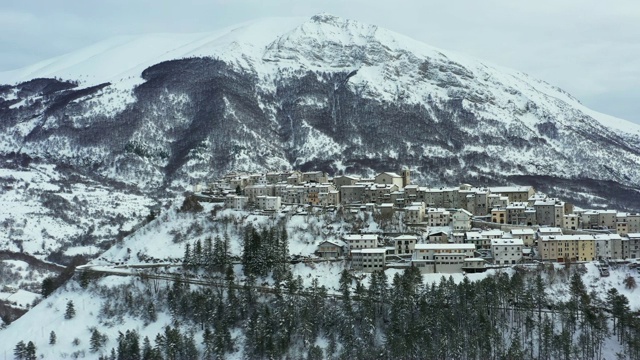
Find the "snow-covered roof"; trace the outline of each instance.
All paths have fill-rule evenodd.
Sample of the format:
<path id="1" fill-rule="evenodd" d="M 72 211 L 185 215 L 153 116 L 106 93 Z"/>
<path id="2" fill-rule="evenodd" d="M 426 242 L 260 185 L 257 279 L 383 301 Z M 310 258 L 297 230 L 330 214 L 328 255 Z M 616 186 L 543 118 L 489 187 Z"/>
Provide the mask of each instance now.
<path id="1" fill-rule="evenodd" d="M 348 234 L 343 236 L 344 241 L 363 240 L 374 240 L 378 238 L 379 237 L 375 234 Z"/>
<path id="2" fill-rule="evenodd" d="M 561 228 L 555 227 L 541 227 L 538 229 L 538 233 L 541 234 L 562 234 L 562 232 Z"/>
<path id="3" fill-rule="evenodd" d="M 385 254 L 387 250 L 386 248 L 368 248 L 364 249 L 360 249 L 352 250 L 351 251 L 352 254 L 357 253 L 376 253 Z"/>
<path id="4" fill-rule="evenodd" d="M 455 211 L 457 213 L 463 213 L 469 216 L 473 216 L 473 214 L 467 210 L 463 209 L 460 208 Z"/>
<path id="5" fill-rule="evenodd" d="M 535 233 L 533 229 L 527 228 L 523 229 L 513 229 L 510 231 L 512 235 L 532 235 Z"/>
<path id="6" fill-rule="evenodd" d="M 409 235 L 405 234 L 406 235 L 401 235 L 394 238 L 394 240 L 417 240 L 417 237 L 413 235 Z"/>
<path id="7" fill-rule="evenodd" d="M 487 236 L 501 236 L 505 233 L 502 230 L 494 229 L 490 230 L 485 230 L 481 232 L 482 235 Z"/>
<path id="8" fill-rule="evenodd" d="M 380 174 L 377 175 L 379 176 L 384 174 L 395 178 L 401 178 L 401 176 L 394 172 L 384 172 Z"/>
<path id="9" fill-rule="evenodd" d="M 489 188 L 492 193 L 503 193 L 522 192 L 527 192 L 531 190 L 533 188 L 530 186 L 502 186 L 498 187 L 491 187 Z"/>
<path id="10" fill-rule="evenodd" d="M 346 244 L 344 241 L 337 239 L 333 239 L 329 240 L 325 240 L 320 242 L 319 246 L 325 243 L 329 243 L 337 246 L 342 247 L 346 246 Z"/>
<path id="11" fill-rule="evenodd" d="M 592 235 L 546 235 L 541 237 L 542 242 L 546 241 L 576 241 L 591 240 L 595 240 L 595 237 Z"/>
<path id="12" fill-rule="evenodd" d="M 449 250 L 447 249 L 456 250 L 475 250 L 475 244 L 416 244 L 415 247 L 416 250 Z"/>
<path id="13" fill-rule="evenodd" d="M 621 238 L 621 236 L 617 234 L 597 234 L 595 235 L 594 235 L 596 240 L 620 240 Z"/>
<path id="14" fill-rule="evenodd" d="M 494 246 L 510 245 L 519 246 L 523 246 L 524 244 L 522 239 L 513 238 L 509 239 L 505 238 L 501 238 L 499 239 L 492 239 L 491 241 L 491 245 Z"/>

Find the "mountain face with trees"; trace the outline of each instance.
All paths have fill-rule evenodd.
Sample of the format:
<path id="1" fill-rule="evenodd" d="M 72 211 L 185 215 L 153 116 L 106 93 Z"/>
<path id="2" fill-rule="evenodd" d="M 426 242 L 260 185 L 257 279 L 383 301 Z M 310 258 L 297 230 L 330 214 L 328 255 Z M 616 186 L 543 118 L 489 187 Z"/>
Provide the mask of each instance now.
<path id="1" fill-rule="evenodd" d="M 207 180 L 233 170 L 265 170 L 289 167 L 364 174 L 410 167 L 414 180 L 436 186 L 466 182 L 479 185 L 529 184 L 582 205 L 606 200 L 613 207 L 636 209 L 640 184 L 640 151 L 637 126 L 590 111 L 564 91 L 515 71 L 502 69 L 422 44 L 381 28 L 322 14 L 280 33 L 259 22 L 208 38 L 203 50 L 180 53 L 170 48 L 173 59 L 148 60 L 150 66 L 104 82 L 69 78 L 20 79 L 0 73 L 0 80 L 16 82 L 0 87 L 0 157 L 25 157 L 137 185 L 147 191 Z M 96 78 L 100 71 L 91 61 L 107 56 L 109 50 L 84 60 L 83 67 L 97 69 L 86 78 Z M 66 73 L 41 71 L 32 74 L 70 76 Z M 131 57 L 140 56 L 131 48 Z M 259 33 L 263 36 L 242 35 Z"/>
<path id="2" fill-rule="evenodd" d="M 518 269 L 513 274 L 501 273 L 473 282 L 466 278 L 458 283 L 444 277 L 438 282 L 425 284 L 417 268 L 410 268 L 389 278 L 384 272 L 373 272 L 367 286 L 345 269 L 340 277 L 338 292 L 331 292 L 315 278 L 309 287 L 287 270 L 268 292 L 256 284 L 252 270 L 245 269 L 246 280 L 240 284 L 231 272 L 219 286 L 195 286 L 178 278 L 170 284 L 158 287 L 148 280 L 134 280 L 126 285 L 106 286 L 90 282 L 83 291 L 103 304 L 97 317 L 99 326 L 89 328 L 86 339 L 74 339 L 81 343 L 88 340 L 91 353 L 102 359 L 214 359 L 240 356 L 253 359 L 303 358 L 308 359 L 426 359 L 600 359 L 609 358 L 640 359 L 640 323 L 629 307 L 629 300 L 612 288 L 604 299 L 586 287 L 582 279 L 580 265 L 558 271 L 551 267 L 528 270 Z M 128 329 L 118 327 L 118 337 L 111 342 L 99 329 L 109 329 L 124 317 L 136 319 L 145 326 Z M 553 281 L 567 281 L 569 290 L 562 300 L 546 292 Z M 148 336 L 147 328 L 155 328 L 160 315 L 170 322 L 153 337 Z M 17 358 L 30 358 L 29 348 L 22 340 L 15 348 Z M 203 269 L 191 268 L 192 275 L 202 274 L 210 263 L 202 263 Z M 612 353 L 612 343 L 617 344 L 618 353 Z"/>

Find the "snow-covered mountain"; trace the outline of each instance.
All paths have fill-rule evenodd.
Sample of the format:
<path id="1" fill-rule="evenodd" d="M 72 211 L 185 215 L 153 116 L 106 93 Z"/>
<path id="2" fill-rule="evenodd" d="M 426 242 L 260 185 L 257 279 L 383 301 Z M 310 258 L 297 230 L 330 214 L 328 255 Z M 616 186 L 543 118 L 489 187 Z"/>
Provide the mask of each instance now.
<path id="1" fill-rule="evenodd" d="M 308 19 L 271 19 L 243 24 L 211 33 L 195 34 L 165 34 L 117 38 L 25 68 L 0 74 L 0 114 L 0 154 L 22 153 L 45 162 L 68 165 L 81 172 L 87 168 L 105 178 L 135 184 L 145 191 L 170 186 L 181 188 L 194 180 L 205 180 L 231 170 L 264 170 L 290 167 L 364 173 L 410 167 L 414 178 L 431 185 L 525 183 L 580 204 L 599 203 L 637 210 L 640 197 L 640 126 L 590 110 L 566 92 L 521 73 L 432 47 L 379 27 L 323 14 Z"/>

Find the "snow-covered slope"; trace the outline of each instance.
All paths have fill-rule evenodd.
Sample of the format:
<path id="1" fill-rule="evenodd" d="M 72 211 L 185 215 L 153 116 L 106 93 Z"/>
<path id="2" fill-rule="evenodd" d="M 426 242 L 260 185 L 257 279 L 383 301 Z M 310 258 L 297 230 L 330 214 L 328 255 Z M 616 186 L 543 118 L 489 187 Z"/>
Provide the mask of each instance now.
<path id="1" fill-rule="evenodd" d="M 7 153 L 17 149 L 30 155 L 77 166 L 91 165 L 100 175 L 126 182 L 134 182 L 147 189 L 168 186 L 182 187 L 233 170 L 263 170 L 291 167 L 362 173 L 410 168 L 417 180 L 436 186 L 466 182 L 481 184 L 532 183 L 548 193 L 559 193 L 583 205 L 589 193 L 602 197 L 617 197 L 612 203 L 629 208 L 640 199 L 640 126 L 590 110 L 562 90 L 521 73 L 427 45 L 379 27 L 323 14 L 308 19 L 267 19 L 234 26 L 211 33 L 148 35 L 116 38 L 21 70 L 0 74 L 0 83 L 13 84 L 0 89 L 0 150 Z M 65 80 L 27 80 L 45 77 Z"/>

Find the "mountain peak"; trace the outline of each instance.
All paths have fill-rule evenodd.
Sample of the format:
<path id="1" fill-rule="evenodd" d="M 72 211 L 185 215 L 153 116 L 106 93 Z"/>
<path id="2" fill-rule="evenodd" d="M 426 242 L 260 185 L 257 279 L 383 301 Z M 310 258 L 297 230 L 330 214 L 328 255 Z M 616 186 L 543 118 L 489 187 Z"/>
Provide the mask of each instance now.
<path id="1" fill-rule="evenodd" d="M 334 23 L 343 19 L 328 13 L 324 12 L 315 15 L 311 17 L 312 22 L 329 23 Z"/>

